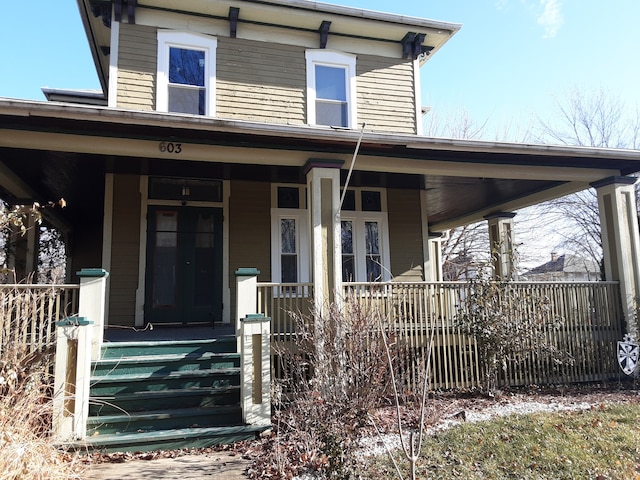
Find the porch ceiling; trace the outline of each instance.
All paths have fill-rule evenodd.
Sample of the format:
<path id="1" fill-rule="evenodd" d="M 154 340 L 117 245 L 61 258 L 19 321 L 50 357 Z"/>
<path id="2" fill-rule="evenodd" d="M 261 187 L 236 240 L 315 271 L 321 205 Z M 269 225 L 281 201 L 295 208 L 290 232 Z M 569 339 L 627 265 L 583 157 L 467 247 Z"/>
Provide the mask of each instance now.
<path id="1" fill-rule="evenodd" d="M 145 112 L 128 112 L 96 107 L 72 107 L 49 103 L 0 100 L 0 161 L 29 188 L 21 189 L 3 180 L 3 186 L 15 198 L 24 198 L 26 190 L 37 200 L 56 200 L 63 196 L 69 203 L 64 215 L 73 223 L 82 222 L 84 218 L 102 215 L 104 172 L 284 182 L 305 182 L 303 165 L 310 158 L 344 160 L 344 180 L 360 132 L 298 126 L 267 125 Z M 432 139 L 418 136 L 364 133 L 351 185 L 420 188 L 426 191 L 428 220 L 435 230 L 475 220 L 492 211 L 511 210 L 585 188 L 593 181 L 617 175 L 626 175 L 640 170 L 640 153 L 636 151 L 541 146 Z M 160 142 L 173 142 L 182 144 L 181 154 L 159 152 Z"/>

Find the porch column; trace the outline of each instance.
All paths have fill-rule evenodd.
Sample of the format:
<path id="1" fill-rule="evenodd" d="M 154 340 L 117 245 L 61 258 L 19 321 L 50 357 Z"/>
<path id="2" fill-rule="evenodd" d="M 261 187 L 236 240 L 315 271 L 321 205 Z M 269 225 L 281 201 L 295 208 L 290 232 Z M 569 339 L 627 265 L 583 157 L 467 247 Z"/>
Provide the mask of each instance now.
<path id="1" fill-rule="evenodd" d="M 236 281 L 236 312 L 235 319 L 237 346 L 237 352 L 241 352 L 242 344 L 242 320 L 250 315 L 256 314 L 258 306 L 257 283 L 257 278 L 260 272 L 257 268 L 240 268 L 235 271 Z"/>
<path id="2" fill-rule="evenodd" d="M 640 246 L 637 211 L 634 185 L 637 178 L 629 177 L 611 177 L 591 184 L 597 191 L 603 250 L 605 273 L 605 279 L 609 281 L 618 281 L 620 286 L 622 306 L 627 332 L 636 336 L 639 332 L 635 313 L 638 307 L 640 291 L 640 266 L 639 262 Z"/>
<path id="3" fill-rule="evenodd" d="M 495 279 L 500 279 L 504 280 L 513 279 L 516 273 L 515 268 L 515 253 L 513 249 L 514 241 L 513 219 L 516 214 L 512 212 L 497 212 L 483 217 L 488 221 L 489 233 L 489 241 L 493 266 L 493 274 Z"/>
<path id="4" fill-rule="evenodd" d="M 441 239 L 442 235 L 439 233 L 429 232 L 423 240 L 424 272 L 424 282 L 439 282 L 443 280 L 442 266 Z"/>
<path id="5" fill-rule="evenodd" d="M 341 228 L 339 207 L 340 197 L 340 169 L 344 162 L 333 160 L 309 159 L 305 165 L 305 172 L 307 176 L 311 232 L 312 256 L 312 277 L 313 281 L 315 309 L 318 314 L 341 296 Z"/>
<path id="6" fill-rule="evenodd" d="M 80 287 L 78 311 L 78 315 L 87 319 L 92 322 L 91 345 L 91 360 L 98 360 L 100 357 L 100 351 L 103 340 L 104 334 L 106 307 L 106 282 L 109 274 L 106 270 L 99 268 L 91 268 L 78 271 L 77 274 L 80 279 Z"/>

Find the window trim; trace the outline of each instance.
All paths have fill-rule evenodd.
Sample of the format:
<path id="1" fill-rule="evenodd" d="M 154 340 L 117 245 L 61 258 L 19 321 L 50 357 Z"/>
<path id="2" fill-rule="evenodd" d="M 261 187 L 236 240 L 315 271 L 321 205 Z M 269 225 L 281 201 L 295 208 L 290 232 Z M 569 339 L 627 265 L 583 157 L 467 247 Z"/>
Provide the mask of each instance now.
<path id="1" fill-rule="evenodd" d="M 357 101 L 356 78 L 356 56 L 351 54 L 329 50 L 321 49 L 323 50 L 306 50 L 305 55 L 306 60 L 307 104 L 307 122 L 309 125 L 330 127 L 330 125 L 325 125 L 317 124 L 316 119 L 316 89 L 315 66 L 319 65 L 345 69 L 345 80 L 347 111 L 347 128 L 354 129 L 357 124 Z"/>
<path id="2" fill-rule="evenodd" d="M 158 42 L 157 65 L 156 98 L 156 111 L 170 113 L 168 107 L 169 100 L 168 95 L 169 82 L 168 78 L 169 62 L 169 47 L 176 47 L 203 51 L 205 55 L 205 116 L 215 116 L 216 110 L 216 60 L 217 38 L 209 36 L 186 32 L 166 31 L 158 31 L 157 38 Z"/>
<path id="3" fill-rule="evenodd" d="M 298 283 L 306 283 L 310 282 L 310 266 L 309 261 L 310 257 L 309 246 L 308 210 L 304 209 L 278 208 L 271 208 L 271 274 L 273 283 L 281 283 L 282 275 L 280 265 L 282 248 L 280 224 L 282 219 L 295 219 L 296 223 L 296 244 L 298 259 Z"/>
<path id="4" fill-rule="evenodd" d="M 379 246 L 381 261 L 381 266 L 382 278 L 378 281 L 383 282 L 387 282 L 391 280 L 391 271 L 389 245 L 388 220 L 388 216 L 386 211 L 379 212 L 363 211 L 342 211 L 340 221 L 349 221 L 353 222 L 353 253 L 355 261 L 355 279 L 352 281 L 341 279 L 346 283 L 353 283 L 370 282 L 366 277 L 366 257 L 365 222 L 377 222 L 379 225 Z"/>

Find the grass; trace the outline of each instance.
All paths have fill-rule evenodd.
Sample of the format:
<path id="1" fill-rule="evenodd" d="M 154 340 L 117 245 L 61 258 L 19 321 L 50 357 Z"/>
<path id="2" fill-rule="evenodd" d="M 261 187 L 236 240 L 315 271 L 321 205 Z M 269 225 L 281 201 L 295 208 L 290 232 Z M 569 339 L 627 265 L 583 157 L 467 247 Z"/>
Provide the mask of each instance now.
<path id="1" fill-rule="evenodd" d="M 544 413 L 503 417 L 484 422 L 462 424 L 427 438 L 418 464 L 418 478 L 459 479 L 534 479 L 538 480 L 591 479 L 604 480 L 623 479 L 627 480 L 640 479 L 640 406 L 635 404 L 614 404 L 583 411 L 574 411 L 550 414 Z M 377 478 L 396 478 L 387 457 L 377 459 L 372 469 Z M 407 468 L 405 463 L 404 470 L 407 479 Z"/>

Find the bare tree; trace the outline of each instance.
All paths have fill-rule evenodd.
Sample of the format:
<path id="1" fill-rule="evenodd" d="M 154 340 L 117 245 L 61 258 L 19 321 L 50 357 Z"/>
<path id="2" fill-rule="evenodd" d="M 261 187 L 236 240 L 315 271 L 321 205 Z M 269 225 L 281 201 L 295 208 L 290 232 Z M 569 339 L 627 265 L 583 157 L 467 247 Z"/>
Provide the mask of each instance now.
<path id="1" fill-rule="evenodd" d="M 640 112 L 637 107 L 633 111 L 629 110 L 623 100 L 601 88 L 592 92 L 585 92 L 574 86 L 564 98 L 555 98 L 555 105 L 557 113 L 556 122 L 545 121 L 538 117 L 539 128 L 537 137 L 540 143 L 600 147 L 638 149 L 640 145 Z"/>
<path id="2" fill-rule="evenodd" d="M 598 147 L 638 149 L 640 145 L 640 110 L 636 107 L 632 110 L 618 97 L 602 89 L 591 92 L 586 92 L 574 87 L 565 98 L 556 99 L 557 117 L 554 122 L 538 119 L 537 139 L 540 143 Z M 544 226 L 557 235 L 557 243 L 553 248 L 557 250 L 565 250 L 592 260 L 602 266 L 602 246 L 600 224 L 596 192 L 593 188 L 547 202 L 523 211 L 523 215 L 533 215 L 544 219 Z"/>

